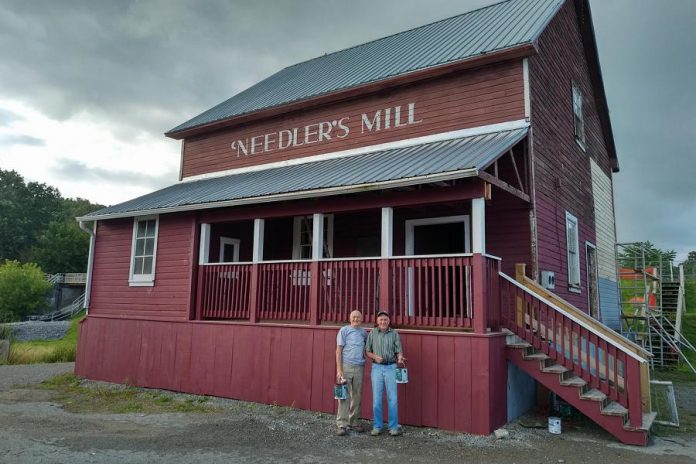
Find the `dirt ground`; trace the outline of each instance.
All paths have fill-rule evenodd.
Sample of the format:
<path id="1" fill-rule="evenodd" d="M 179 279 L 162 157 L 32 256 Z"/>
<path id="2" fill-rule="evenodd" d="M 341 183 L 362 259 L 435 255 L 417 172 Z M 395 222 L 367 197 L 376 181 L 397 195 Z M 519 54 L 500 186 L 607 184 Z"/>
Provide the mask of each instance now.
<path id="1" fill-rule="evenodd" d="M 32 385 L 41 380 L 38 367 L 26 366 L 24 373 L 21 366 L 0 366 L 0 423 L 0 463 L 159 463 L 238 463 L 276 462 L 283 463 L 389 462 L 559 463 L 665 463 L 696 463 L 696 437 L 686 434 L 664 435 L 653 438 L 651 446 L 644 448 L 623 446 L 603 431 L 590 424 L 565 424 L 562 435 L 551 435 L 543 428 L 530 428 L 531 419 L 506 425 L 510 438 L 497 440 L 493 437 L 480 437 L 425 428 L 405 427 L 404 436 L 394 437 L 351 433 L 344 437 L 335 437 L 333 417 L 312 412 L 214 398 L 207 401 L 215 411 L 203 413 L 121 414 L 69 413 L 55 401 L 56 395 L 50 390 L 37 389 Z M 67 363 L 47 369 L 46 378 L 73 368 Z"/>

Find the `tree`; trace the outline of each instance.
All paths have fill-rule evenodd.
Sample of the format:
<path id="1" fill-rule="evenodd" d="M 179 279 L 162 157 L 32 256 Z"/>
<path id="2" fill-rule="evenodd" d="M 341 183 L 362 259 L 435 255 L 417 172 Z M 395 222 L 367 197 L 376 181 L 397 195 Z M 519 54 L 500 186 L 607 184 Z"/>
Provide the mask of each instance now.
<path id="1" fill-rule="evenodd" d="M 11 322 L 21 320 L 45 306 L 47 302 L 47 297 L 52 285 L 44 279 L 44 275 L 40 267 L 33 263 L 21 264 L 17 261 L 6 260 L 0 267 L 0 322 Z"/>
<path id="2" fill-rule="evenodd" d="M 62 204 L 62 198 L 58 190 L 45 184 L 33 182 L 25 183 L 24 179 L 15 171 L 5 171 L 0 169 L 0 263 L 6 259 L 25 260 L 30 247 L 35 243 L 40 232 L 51 222 L 61 217 L 63 213 Z"/>
<path id="3" fill-rule="evenodd" d="M 52 273 L 77 272 L 86 272 L 89 244 L 89 235 L 80 229 L 78 223 L 74 220 L 52 221 L 39 236 L 35 245 L 29 252 L 30 259 L 38 264 L 45 272 Z"/>
<path id="4" fill-rule="evenodd" d="M 638 242 L 625 246 L 619 254 L 619 261 L 621 266 L 631 268 L 638 268 L 644 265 L 646 267 L 657 267 L 661 265 L 665 269 L 676 259 L 676 252 L 673 250 L 662 250 L 657 248 L 649 241 Z M 645 262 L 642 262 L 641 256 L 644 256 Z"/>

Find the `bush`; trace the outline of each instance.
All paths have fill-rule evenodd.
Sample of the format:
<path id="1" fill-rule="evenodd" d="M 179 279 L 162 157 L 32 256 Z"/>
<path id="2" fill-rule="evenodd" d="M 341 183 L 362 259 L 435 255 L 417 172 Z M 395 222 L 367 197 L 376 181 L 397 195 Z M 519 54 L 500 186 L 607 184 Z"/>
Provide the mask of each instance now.
<path id="1" fill-rule="evenodd" d="M 35 312 L 47 304 L 47 297 L 52 285 L 45 280 L 42 270 L 34 263 L 21 264 L 16 261 L 6 260 L 4 264 L 0 265 L 0 322 L 12 322 L 21 320 L 30 314 Z"/>

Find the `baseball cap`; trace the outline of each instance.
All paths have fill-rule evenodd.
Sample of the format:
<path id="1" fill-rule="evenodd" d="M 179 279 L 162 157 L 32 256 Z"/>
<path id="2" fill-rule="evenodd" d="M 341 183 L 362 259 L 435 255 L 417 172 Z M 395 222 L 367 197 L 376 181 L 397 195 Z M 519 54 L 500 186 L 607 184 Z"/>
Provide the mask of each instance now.
<path id="1" fill-rule="evenodd" d="M 390 318 L 390 314 L 386 311 L 384 311 L 382 310 L 377 313 L 376 317 L 385 316 L 389 318 Z"/>

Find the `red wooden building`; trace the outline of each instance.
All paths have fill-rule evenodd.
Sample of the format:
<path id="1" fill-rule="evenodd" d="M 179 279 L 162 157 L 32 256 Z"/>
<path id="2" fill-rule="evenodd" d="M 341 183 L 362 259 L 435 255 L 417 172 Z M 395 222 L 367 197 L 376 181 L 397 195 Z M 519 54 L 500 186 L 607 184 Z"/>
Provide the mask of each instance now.
<path id="1" fill-rule="evenodd" d="M 331 395 L 336 331 L 352 309 L 362 309 L 369 324 L 379 309 L 388 309 L 401 329 L 412 380 L 400 389 L 400 422 L 488 435 L 533 404 L 536 381 L 558 394 L 626 443 L 644 444 L 650 422 L 646 353 L 598 321 L 615 312 L 614 229 L 612 174 L 618 167 L 588 4 L 585 0 L 511 0 L 311 60 L 285 69 L 166 133 L 182 142 L 180 182 L 164 189 L 78 219 L 94 224 L 89 269 L 89 315 L 81 325 L 76 372 L 89 378 L 331 412 L 335 406 Z M 370 391 L 367 381 L 364 416 L 369 417 Z"/>

